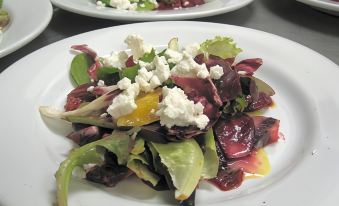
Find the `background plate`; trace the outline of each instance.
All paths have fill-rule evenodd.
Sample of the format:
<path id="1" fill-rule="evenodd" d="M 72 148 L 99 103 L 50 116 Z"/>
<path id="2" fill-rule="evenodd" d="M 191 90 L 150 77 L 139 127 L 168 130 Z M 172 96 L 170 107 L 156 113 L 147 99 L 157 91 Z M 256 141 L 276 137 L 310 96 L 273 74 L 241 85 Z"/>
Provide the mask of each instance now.
<path id="1" fill-rule="evenodd" d="M 281 120 L 281 130 L 287 139 L 266 149 L 272 165 L 272 172 L 266 177 L 260 179 L 248 180 L 239 188 L 230 192 L 222 192 L 207 184 L 201 184 L 197 192 L 197 206 L 207 205 L 258 206 L 264 205 L 277 206 L 295 205 L 322 206 L 335 206 L 339 200 L 337 193 L 339 187 L 339 146 L 337 119 L 339 112 L 339 99 L 338 86 L 339 67 L 326 58 L 307 48 L 289 40 L 267 33 L 240 27 L 212 23 L 190 22 L 153 22 L 127 25 L 103 29 L 78 35 L 47 46 L 18 61 L 0 75 L 0 85 L 3 89 L 0 105 L 0 128 L 2 138 L 0 154 L 1 169 L 0 174 L 0 205 L 10 206 L 25 205 L 44 206 L 53 204 L 55 197 L 55 183 L 54 174 L 62 160 L 72 147 L 72 143 L 63 136 L 69 132 L 70 126 L 60 121 L 42 120 L 37 108 L 42 105 L 55 105 L 61 108 L 69 91 L 73 88 L 69 75 L 69 65 L 74 55 L 69 51 L 70 45 L 87 43 L 101 55 L 107 54 L 113 50 L 121 50 L 127 48 L 122 42 L 128 34 L 137 33 L 144 37 L 146 42 L 156 46 L 163 46 L 173 37 L 179 37 L 180 45 L 203 41 L 216 35 L 225 35 L 233 37 L 243 51 L 237 59 L 260 57 L 264 59 L 264 66 L 255 74 L 274 88 L 276 92 L 274 99 L 277 106 L 264 114 Z M 155 192 L 134 178 L 121 182 L 116 188 L 107 188 L 79 180 L 72 181 L 70 192 L 70 206 L 108 205 L 113 203 L 117 205 L 173 205 L 173 195 L 166 192 Z"/>
<path id="2" fill-rule="evenodd" d="M 206 3 L 200 6 L 189 8 L 176 10 L 156 11 L 148 11 L 144 12 L 134 11 L 119 10 L 111 8 L 98 8 L 95 3 L 95 0 L 51 0 L 53 4 L 63 9 L 76 13 L 84 15 L 89 16 L 108 19 L 120 20 L 141 21 L 169 20 L 191 19 L 216 15 L 236 10 L 245 6 L 252 2 L 254 0 L 206 0 Z"/>
<path id="3" fill-rule="evenodd" d="M 20 48 L 32 40 L 40 34 L 47 26 L 51 19 L 52 15 L 52 6 L 49 0 L 31 0 L 27 1 L 19 0 L 4 0 L 4 9 L 8 11 L 10 16 L 10 24 L 6 26 L 3 32 L 3 38 L 0 44 L 0 58 Z"/>
<path id="4" fill-rule="evenodd" d="M 339 16 L 339 2 L 337 2 L 330 0 L 296 0 L 298 1 L 309 5 L 317 9 L 325 12 L 328 13 Z"/>

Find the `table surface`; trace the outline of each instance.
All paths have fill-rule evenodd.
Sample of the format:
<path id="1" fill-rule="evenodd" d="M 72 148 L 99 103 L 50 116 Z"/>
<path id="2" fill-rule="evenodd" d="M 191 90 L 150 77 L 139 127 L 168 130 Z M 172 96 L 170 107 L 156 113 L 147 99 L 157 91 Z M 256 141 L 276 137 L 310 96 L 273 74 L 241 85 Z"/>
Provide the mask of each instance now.
<path id="1" fill-rule="evenodd" d="M 339 17 L 320 12 L 294 0 L 284 0 L 280 1 L 268 0 L 256 0 L 251 4 L 238 10 L 224 14 L 210 17 L 195 19 L 194 21 L 214 22 L 217 23 L 237 25 L 260 30 L 275 34 L 297 42 L 310 48 L 320 53 L 339 65 Z M 35 39 L 20 49 L 0 59 L 0 72 L 4 71 L 9 66 L 23 57 L 42 47 L 65 38 L 89 31 L 102 28 L 131 23 L 132 22 L 122 22 L 88 17 L 74 14 L 54 7 L 53 17 L 47 28 Z"/>

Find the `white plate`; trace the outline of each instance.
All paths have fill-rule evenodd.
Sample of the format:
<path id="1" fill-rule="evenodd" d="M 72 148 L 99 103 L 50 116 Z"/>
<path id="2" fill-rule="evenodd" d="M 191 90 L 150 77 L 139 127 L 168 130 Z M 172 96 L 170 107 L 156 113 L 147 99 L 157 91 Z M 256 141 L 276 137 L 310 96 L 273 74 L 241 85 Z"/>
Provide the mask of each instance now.
<path id="1" fill-rule="evenodd" d="M 20 48 L 38 36 L 47 26 L 51 19 L 52 15 L 52 7 L 51 3 L 47 0 L 32 0 L 28 1 L 18 0 L 4 0 L 4 9 L 8 11 L 10 16 L 10 24 L 5 27 L 3 34 L 2 40 L 0 43 L 0 58 Z"/>
<path id="2" fill-rule="evenodd" d="M 62 107 L 67 94 L 73 87 L 69 75 L 69 65 L 74 55 L 69 51 L 70 45 L 86 43 L 96 50 L 101 56 L 115 50 L 121 50 L 126 48 L 122 41 L 128 34 L 137 33 L 144 37 L 145 41 L 157 46 L 165 45 L 171 37 L 178 37 L 181 45 L 197 42 L 219 35 L 232 36 L 243 50 L 238 59 L 258 57 L 263 58 L 264 64 L 257 75 L 269 83 L 276 91 L 274 99 L 278 106 L 267 112 L 266 116 L 272 116 L 281 120 L 281 130 L 287 140 L 267 148 L 272 167 L 272 171 L 269 176 L 259 179 L 245 181 L 240 188 L 230 192 L 222 192 L 207 184 L 202 184 L 197 193 L 197 206 L 208 205 L 257 206 L 263 205 L 278 206 L 295 205 L 320 206 L 332 206 L 337 204 L 339 187 L 339 129 L 337 120 L 339 115 L 339 99 L 338 84 L 339 67 L 323 56 L 297 43 L 268 33 L 235 26 L 197 22 L 153 22 L 127 25 L 103 29 L 78 35 L 47 46 L 31 54 L 14 64 L 0 75 L 0 86 L 3 90 L 1 95 L 0 118 L 1 143 L 0 158 L 1 167 L 0 174 L 0 205 L 10 206 L 25 205 L 43 206 L 51 205 L 55 198 L 55 183 L 54 174 L 59 164 L 65 157 L 72 145 L 64 136 L 70 129 L 62 122 L 43 120 L 39 114 L 38 107 L 42 105 L 56 105 Z M 70 190 L 69 206 L 80 205 L 84 206 L 97 205 L 167 205 L 173 203 L 171 194 L 167 192 L 154 192 L 136 179 L 128 179 L 114 188 L 107 188 L 78 180 L 73 181 Z"/>
<path id="3" fill-rule="evenodd" d="M 337 2 L 330 0 L 296 0 L 298 1 L 309 5 L 319 10 L 335 15 L 339 16 L 339 2 Z"/>
<path id="4" fill-rule="evenodd" d="M 119 10 L 107 7 L 105 8 L 100 7 L 98 8 L 95 3 L 95 0 L 51 0 L 53 4 L 63 9 L 76 13 L 88 16 L 109 19 L 119 20 L 142 21 L 169 20 L 191 19 L 221 14 L 236 10 L 245 6 L 252 2 L 254 0 L 206 0 L 205 4 L 195 7 L 183 9 L 176 10 L 156 11 L 145 11 L 147 12 L 133 11 Z"/>

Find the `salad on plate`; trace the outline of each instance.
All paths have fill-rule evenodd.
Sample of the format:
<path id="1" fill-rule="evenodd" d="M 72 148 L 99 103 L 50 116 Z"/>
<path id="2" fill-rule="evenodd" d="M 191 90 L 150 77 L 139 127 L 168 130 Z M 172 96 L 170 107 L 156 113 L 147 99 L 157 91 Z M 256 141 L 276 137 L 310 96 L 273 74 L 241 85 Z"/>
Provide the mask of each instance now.
<path id="1" fill-rule="evenodd" d="M 98 7 L 111 7 L 120 10 L 131 10 L 144 11 L 161 10 L 176 9 L 187 8 L 201 5 L 205 3 L 204 0 L 96 0 L 96 3 Z"/>
<path id="2" fill-rule="evenodd" d="M 3 0 L 0 0 L 0 43 L 2 38 L 2 33 L 4 29 L 8 24 L 10 19 L 9 20 L 9 16 L 8 12 L 4 9 L 3 8 Z"/>
<path id="3" fill-rule="evenodd" d="M 93 50 L 86 45 L 74 45 L 71 49 L 77 52 L 71 63 L 70 72 L 76 86 L 67 96 L 63 111 L 50 106 L 40 106 L 40 113 L 45 117 L 61 119 L 71 123 L 75 131 L 66 136 L 77 144 L 60 166 L 55 175 L 57 187 L 57 205 L 67 206 L 68 188 L 73 175 L 84 177 L 89 181 L 111 187 L 131 176 L 136 176 L 145 184 L 157 191 L 167 190 L 174 193 L 174 197 L 180 205 L 195 205 L 195 192 L 201 181 L 206 181 L 223 191 L 228 191 L 239 187 L 245 179 L 266 176 L 270 170 L 269 160 L 263 148 L 278 141 L 279 137 L 279 120 L 263 116 L 264 111 L 274 105 L 272 97 L 276 92 L 262 80 L 253 75 L 264 62 L 259 58 L 236 60 L 237 55 L 242 51 L 230 37 L 218 36 L 200 43 L 195 43 L 181 47 L 177 38 L 170 39 L 167 48 L 157 48 L 144 42 L 140 35 L 130 35 L 125 39 L 128 49 L 123 51 L 114 51 L 109 55 L 101 57 Z"/>

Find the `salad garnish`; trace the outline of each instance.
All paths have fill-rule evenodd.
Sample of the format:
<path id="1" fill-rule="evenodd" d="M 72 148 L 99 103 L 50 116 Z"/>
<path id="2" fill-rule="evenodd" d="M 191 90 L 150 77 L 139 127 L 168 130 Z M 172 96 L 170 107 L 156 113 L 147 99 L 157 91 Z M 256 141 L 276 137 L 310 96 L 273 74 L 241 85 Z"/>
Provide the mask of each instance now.
<path id="1" fill-rule="evenodd" d="M 7 26 L 8 24 L 10 19 L 9 16 L 8 12 L 3 8 L 3 0 L 0 0 L 0 43 L 2 39 L 2 33 L 6 25 Z"/>
<path id="2" fill-rule="evenodd" d="M 187 8 L 196 6 L 201 5 L 205 3 L 204 0 L 96 0 L 96 4 L 98 8 L 105 7 L 111 7 L 120 10 L 131 10 L 144 11 L 161 10 L 176 9 Z"/>
<path id="3" fill-rule="evenodd" d="M 123 51 L 114 51 L 110 55 L 100 56 L 86 45 L 73 45 L 72 50 L 80 52 L 72 59 L 70 71 L 72 79 L 77 86 L 67 96 L 64 111 L 48 106 L 40 106 L 40 113 L 46 117 L 60 119 L 72 123 L 74 131 L 66 136 L 78 145 L 61 164 L 56 174 L 57 190 L 57 202 L 59 206 L 67 206 L 68 188 L 75 168 L 80 168 L 86 173 L 85 178 L 90 181 L 112 187 L 130 176 L 135 175 L 144 183 L 155 190 L 170 190 L 174 192 L 174 197 L 180 205 L 194 205 L 196 192 L 200 181 L 207 181 L 221 190 L 226 191 L 238 188 L 246 177 L 259 177 L 267 175 L 270 171 L 269 160 L 263 148 L 278 141 L 279 137 L 279 120 L 269 117 L 254 115 L 254 111 L 264 111 L 273 105 L 272 96 L 276 93 L 269 85 L 254 75 L 263 63 L 262 59 L 255 58 L 236 61 L 237 55 L 242 51 L 231 38 L 220 36 L 183 47 L 179 43 L 178 37 L 171 39 L 165 49 L 158 49 L 146 43 L 140 35 L 130 35 L 124 40 L 129 50 Z"/>

